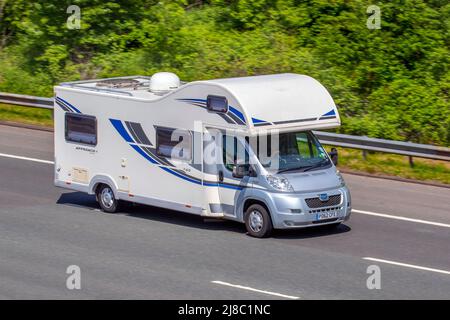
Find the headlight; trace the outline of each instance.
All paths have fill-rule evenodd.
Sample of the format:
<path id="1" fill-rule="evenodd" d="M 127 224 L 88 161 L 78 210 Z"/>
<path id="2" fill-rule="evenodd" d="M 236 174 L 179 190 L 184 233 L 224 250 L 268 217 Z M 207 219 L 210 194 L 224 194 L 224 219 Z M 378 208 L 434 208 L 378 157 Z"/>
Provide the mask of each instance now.
<path id="1" fill-rule="evenodd" d="M 338 170 L 336 173 L 340 183 L 340 187 L 344 187 L 345 186 L 345 182 L 340 172 Z"/>
<path id="2" fill-rule="evenodd" d="M 287 179 L 283 177 L 276 176 L 270 175 L 268 175 L 265 177 L 267 181 L 273 188 L 283 191 L 294 191 L 291 185 Z"/>

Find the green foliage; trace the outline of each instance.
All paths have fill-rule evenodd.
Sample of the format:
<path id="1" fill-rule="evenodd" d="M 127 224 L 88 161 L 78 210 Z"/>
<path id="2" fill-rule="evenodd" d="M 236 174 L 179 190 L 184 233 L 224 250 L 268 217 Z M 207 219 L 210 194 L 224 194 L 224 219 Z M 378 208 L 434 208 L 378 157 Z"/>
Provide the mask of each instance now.
<path id="1" fill-rule="evenodd" d="M 52 110 L 31 108 L 25 107 L 15 106 L 0 104 L 0 121 L 24 123 L 29 124 L 42 126 L 49 127 L 53 127 L 53 123 Z"/>
<path id="2" fill-rule="evenodd" d="M 366 27 L 368 1 L 356 0 L 188 0 L 169 1 L 135 0 L 131 1 L 77 0 L 68 1 L 54 0 L 32 2 L 25 0 L 0 0 L 0 91 L 52 95 L 52 85 L 62 81 L 136 74 L 150 74 L 161 70 L 177 72 L 186 81 L 212 78 L 288 72 L 304 73 L 315 77 L 328 88 L 340 109 L 343 120 L 340 132 L 450 146 L 449 68 L 450 62 L 450 3 L 439 0 L 399 0 L 375 2 L 381 9 L 381 29 L 371 30 Z M 78 5 L 81 9 L 81 30 L 69 30 L 66 25 L 69 14 L 65 11 L 69 5 Z"/>

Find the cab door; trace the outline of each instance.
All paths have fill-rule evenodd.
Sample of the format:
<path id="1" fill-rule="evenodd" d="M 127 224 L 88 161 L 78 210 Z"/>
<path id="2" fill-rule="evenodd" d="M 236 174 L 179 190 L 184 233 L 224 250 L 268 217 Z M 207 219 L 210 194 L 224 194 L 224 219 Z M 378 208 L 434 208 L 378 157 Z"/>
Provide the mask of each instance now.
<path id="1" fill-rule="evenodd" d="M 249 165 L 249 154 L 246 145 L 245 140 L 241 137 L 232 136 L 222 133 L 220 137 L 218 148 L 219 152 L 218 153 L 218 163 L 217 170 L 219 189 L 219 195 L 221 207 L 224 215 L 236 217 L 236 210 L 235 206 L 242 203 L 245 194 L 247 194 L 251 189 L 252 183 L 252 179 L 249 175 L 242 178 L 233 177 L 233 170 L 237 164 L 242 164 Z"/>
<path id="2" fill-rule="evenodd" d="M 249 156 L 245 141 L 242 137 L 239 137 L 227 135 L 223 129 L 209 127 L 205 129 L 203 144 L 203 160 L 204 179 L 203 184 L 208 187 L 205 190 L 209 204 L 211 214 L 216 215 L 222 215 L 232 217 L 236 217 L 236 211 L 235 204 L 241 204 L 247 193 L 251 192 L 252 181 L 254 178 L 247 176 L 240 178 L 233 177 L 233 169 L 237 163 L 243 164 L 249 162 Z M 211 191 L 214 185 L 215 191 Z"/>

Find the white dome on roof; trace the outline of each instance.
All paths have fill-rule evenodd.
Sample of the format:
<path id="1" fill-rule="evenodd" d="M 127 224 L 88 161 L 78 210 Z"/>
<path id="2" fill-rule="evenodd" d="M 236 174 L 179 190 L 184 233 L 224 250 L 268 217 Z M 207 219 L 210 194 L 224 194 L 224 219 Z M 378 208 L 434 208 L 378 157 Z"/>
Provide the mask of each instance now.
<path id="1" fill-rule="evenodd" d="M 170 72 L 159 72 L 152 75 L 152 76 L 150 80 L 150 91 L 156 93 L 164 93 L 164 92 L 176 89 L 180 86 L 180 81 L 179 77 L 175 74 Z"/>

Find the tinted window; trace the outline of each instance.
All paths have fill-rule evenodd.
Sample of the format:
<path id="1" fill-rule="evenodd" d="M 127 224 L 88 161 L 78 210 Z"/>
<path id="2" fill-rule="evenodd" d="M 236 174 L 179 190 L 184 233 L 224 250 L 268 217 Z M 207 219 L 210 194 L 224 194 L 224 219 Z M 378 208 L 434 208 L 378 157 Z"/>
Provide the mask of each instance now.
<path id="1" fill-rule="evenodd" d="M 97 145 L 97 124 L 96 117 L 87 115 L 76 114 L 72 113 L 65 113 L 65 137 L 66 141 L 81 143 L 91 145 Z"/>
<path id="2" fill-rule="evenodd" d="M 223 162 L 224 166 L 231 172 L 236 164 L 249 164 L 249 155 L 247 151 L 240 141 L 235 137 L 231 136 L 223 135 L 222 140 L 222 144 L 223 152 L 222 150 Z"/>
<path id="3" fill-rule="evenodd" d="M 306 170 L 313 170 L 331 166 L 331 164 L 326 152 L 312 133 L 308 131 L 302 132 L 292 132 L 279 134 L 278 139 L 278 150 L 271 150 L 273 149 L 271 145 L 267 145 L 268 155 L 271 161 L 261 161 L 265 156 L 264 152 L 258 153 L 261 164 L 269 170 L 274 170 L 279 172 L 293 170 L 303 171 Z M 259 147 L 265 142 L 266 136 L 261 136 L 261 139 L 259 136 Z M 271 141 L 268 136 L 267 142 Z"/>
<path id="4" fill-rule="evenodd" d="M 315 142 L 313 141 L 311 136 L 306 132 L 300 132 L 296 134 L 296 138 L 298 151 L 302 158 L 306 159 L 310 159 L 314 158 L 319 157 L 319 153 L 320 151 L 316 146 Z"/>
<path id="5" fill-rule="evenodd" d="M 185 130 L 166 128 L 160 128 L 160 127 L 156 129 L 156 148 L 157 154 L 165 157 L 170 158 L 185 160 L 191 160 L 191 147 L 192 145 L 191 136 L 189 132 Z"/>
<path id="6" fill-rule="evenodd" d="M 215 112 L 227 113 L 228 109 L 228 103 L 226 97 L 210 95 L 207 98 L 207 106 L 208 110 Z"/>

